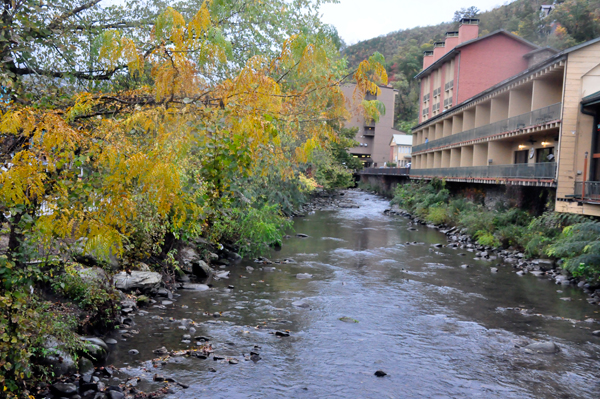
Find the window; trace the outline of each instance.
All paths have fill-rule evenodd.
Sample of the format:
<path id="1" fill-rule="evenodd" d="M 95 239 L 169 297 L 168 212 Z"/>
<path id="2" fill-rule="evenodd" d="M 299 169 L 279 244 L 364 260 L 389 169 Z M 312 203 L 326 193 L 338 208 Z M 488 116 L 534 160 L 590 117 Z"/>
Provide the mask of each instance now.
<path id="1" fill-rule="evenodd" d="M 520 151 L 515 151 L 515 154 L 514 163 L 517 164 L 527 163 L 528 161 L 528 156 L 529 150 L 522 150 Z"/>
<path id="2" fill-rule="evenodd" d="M 548 162 L 555 162 L 554 151 L 554 147 L 550 147 L 548 148 L 540 148 L 536 150 L 536 161 L 537 163 Z"/>

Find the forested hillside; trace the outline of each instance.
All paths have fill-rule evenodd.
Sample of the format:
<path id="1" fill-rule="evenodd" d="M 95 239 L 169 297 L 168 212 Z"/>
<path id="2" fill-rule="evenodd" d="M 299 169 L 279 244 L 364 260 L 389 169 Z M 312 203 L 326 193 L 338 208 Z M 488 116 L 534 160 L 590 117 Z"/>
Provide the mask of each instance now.
<path id="1" fill-rule="evenodd" d="M 545 19 L 540 13 L 540 5 L 553 3 L 548 0 L 517 0 L 480 14 L 475 7 L 459 10 L 455 13 L 453 21 L 432 26 L 420 27 L 398 31 L 349 46 L 343 51 L 352 67 L 376 50 L 385 56 L 391 84 L 399 91 L 395 113 L 395 123 L 397 128 L 408 130 L 415 125 L 418 117 L 418 82 L 412 78 L 421 70 L 423 51 L 432 49 L 434 42 L 443 40 L 445 31 L 457 29 L 460 16 L 475 16 L 480 19 L 480 37 L 499 29 L 505 29 L 541 46 L 549 46 L 560 50 L 600 36 L 600 0 L 558 0 L 554 2 L 556 8 Z"/>

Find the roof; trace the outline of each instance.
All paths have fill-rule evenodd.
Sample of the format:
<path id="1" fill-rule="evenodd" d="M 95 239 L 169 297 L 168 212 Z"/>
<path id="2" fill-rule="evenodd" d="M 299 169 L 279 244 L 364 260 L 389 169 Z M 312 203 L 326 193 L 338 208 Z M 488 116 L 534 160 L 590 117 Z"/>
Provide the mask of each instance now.
<path id="1" fill-rule="evenodd" d="M 412 146 L 413 139 L 412 135 L 404 134 L 394 134 L 390 142 L 390 145 L 403 145 Z"/>
<path id="2" fill-rule="evenodd" d="M 558 53 L 558 51 L 550 47 L 546 47 L 539 48 L 532 51 L 522 56 L 528 59 L 536 54 L 546 51 L 548 51 L 554 53 L 554 54 Z"/>
<path id="3" fill-rule="evenodd" d="M 434 70 L 440 65 L 444 63 L 447 60 L 453 58 L 457 53 L 458 55 L 460 49 L 467 46 L 475 43 L 489 38 L 496 35 L 501 34 L 518 41 L 535 49 L 539 49 L 539 46 L 536 45 L 514 34 L 502 29 L 498 30 L 478 38 L 473 39 L 459 44 L 445 54 L 433 63 L 427 68 L 422 71 L 413 78 L 417 79 L 428 74 Z"/>
<path id="4" fill-rule="evenodd" d="M 583 98 L 581 102 L 583 106 L 588 106 L 595 105 L 600 103 L 600 91 L 594 93 Z"/>

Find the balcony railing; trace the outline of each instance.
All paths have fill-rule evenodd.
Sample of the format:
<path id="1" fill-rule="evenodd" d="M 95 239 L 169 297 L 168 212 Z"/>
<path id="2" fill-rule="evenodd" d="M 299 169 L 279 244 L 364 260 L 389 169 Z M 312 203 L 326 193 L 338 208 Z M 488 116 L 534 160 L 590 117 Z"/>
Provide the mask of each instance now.
<path id="1" fill-rule="evenodd" d="M 596 201 L 600 201 L 600 181 L 589 181 L 587 182 L 575 182 L 575 198 L 586 200 Z M 585 189 L 582 194 L 582 188 L 586 188 Z"/>
<path id="2" fill-rule="evenodd" d="M 560 119 L 561 103 L 557 103 L 546 107 L 524 114 L 483 126 L 458 133 L 438 139 L 429 141 L 429 142 L 413 146 L 413 152 L 425 151 L 430 149 L 478 139 L 506 132 L 514 131 L 542 124 L 551 121 Z"/>
<path id="3" fill-rule="evenodd" d="M 523 164 L 499 165 L 464 167 L 415 169 L 410 170 L 410 176 L 418 177 L 420 176 L 431 177 L 454 178 L 503 178 L 526 179 L 554 179 L 556 175 L 556 163 L 552 162 L 545 163 Z"/>

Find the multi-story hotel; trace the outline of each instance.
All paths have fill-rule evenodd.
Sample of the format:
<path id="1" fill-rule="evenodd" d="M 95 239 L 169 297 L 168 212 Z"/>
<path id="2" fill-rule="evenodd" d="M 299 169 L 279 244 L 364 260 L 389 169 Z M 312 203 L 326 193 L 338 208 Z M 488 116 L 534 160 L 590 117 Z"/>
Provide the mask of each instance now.
<path id="1" fill-rule="evenodd" d="M 354 93 L 355 85 L 351 84 L 342 85 L 342 90 L 347 100 L 347 105 L 352 117 L 346 122 L 345 127 L 350 128 L 357 127 L 358 131 L 355 137 L 360 146 L 348 150 L 352 155 L 360 159 L 366 167 L 375 166 L 384 166 L 385 163 L 390 161 L 390 141 L 394 134 L 407 134 L 393 129 L 395 98 L 398 91 L 389 86 L 380 86 L 380 91 L 379 95 L 367 94 L 364 100 L 378 100 L 384 104 L 386 112 L 377 122 L 366 119 L 360 110 L 360 105 L 357 100 L 363 101 L 363 99 L 354 99 Z"/>
<path id="2" fill-rule="evenodd" d="M 417 76 L 421 83 L 421 108 L 420 123 L 413 130 L 412 167 L 410 174 L 413 179 L 440 178 L 450 182 L 547 187 L 556 190 L 556 210 L 600 216 L 600 120 L 597 114 L 600 107 L 600 38 L 560 52 L 547 48 L 540 48 L 507 31 L 498 31 L 478 38 L 478 20 L 462 19 L 458 32 L 447 32 L 445 42 L 436 43 L 433 52 L 425 52 L 423 70 Z"/>

